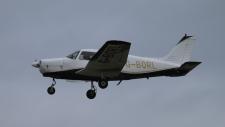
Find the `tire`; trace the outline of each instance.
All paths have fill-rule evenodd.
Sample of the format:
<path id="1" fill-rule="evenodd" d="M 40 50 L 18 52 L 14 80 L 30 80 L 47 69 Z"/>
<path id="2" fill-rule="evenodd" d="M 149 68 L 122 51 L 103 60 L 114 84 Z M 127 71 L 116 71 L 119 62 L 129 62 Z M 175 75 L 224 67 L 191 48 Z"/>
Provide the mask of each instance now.
<path id="1" fill-rule="evenodd" d="M 102 80 L 98 82 L 99 87 L 102 89 L 104 89 L 108 87 L 108 81 Z"/>
<path id="2" fill-rule="evenodd" d="M 94 99 L 96 97 L 96 93 L 95 90 L 89 89 L 91 90 L 88 90 L 86 94 L 87 98 L 92 99 Z"/>
<path id="3" fill-rule="evenodd" d="M 53 95 L 55 92 L 55 88 L 52 86 L 50 86 L 47 90 L 47 91 L 49 95 Z"/>

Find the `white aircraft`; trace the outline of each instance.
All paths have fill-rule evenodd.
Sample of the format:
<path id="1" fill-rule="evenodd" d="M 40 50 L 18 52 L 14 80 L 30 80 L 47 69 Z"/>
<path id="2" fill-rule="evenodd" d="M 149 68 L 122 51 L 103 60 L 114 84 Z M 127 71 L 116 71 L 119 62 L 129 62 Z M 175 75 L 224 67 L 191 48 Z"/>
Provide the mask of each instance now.
<path id="1" fill-rule="evenodd" d="M 154 77 L 161 76 L 167 76 L 171 77 L 184 76 L 202 62 L 198 62 L 190 61 L 191 55 L 192 46 L 195 40 L 192 36 L 188 36 L 185 34 L 173 49 L 165 56 L 161 58 L 151 58 L 128 55 L 131 43 L 123 41 L 113 40 L 107 41 L 99 50 L 89 49 L 83 49 L 75 52 L 63 58 L 43 59 L 32 63 L 32 66 L 38 68 L 44 77 L 49 77 L 53 78 L 52 85 L 46 90 L 51 96 L 56 92 L 54 87 L 56 83 L 55 79 L 76 80 L 91 81 L 91 89 L 87 91 L 86 96 L 90 99 L 94 99 L 96 95 L 96 88 L 92 82 L 97 81 L 100 88 L 105 89 L 108 85 L 108 81 L 119 81 L 117 85 L 118 85 L 124 80 L 129 80 L 134 79 Z"/>

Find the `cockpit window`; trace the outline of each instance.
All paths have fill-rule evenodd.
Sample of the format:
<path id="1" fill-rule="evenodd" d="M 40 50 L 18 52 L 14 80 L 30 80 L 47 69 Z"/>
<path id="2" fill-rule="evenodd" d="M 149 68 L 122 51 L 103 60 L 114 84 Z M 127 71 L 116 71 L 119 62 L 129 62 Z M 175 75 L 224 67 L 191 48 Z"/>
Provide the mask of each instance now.
<path id="1" fill-rule="evenodd" d="M 67 56 L 68 58 L 72 59 L 76 59 L 76 58 L 78 55 L 80 51 L 77 51 Z"/>
<path id="2" fill-rule="evenodd" d="M 90 60 L 95 54 L 95 52 L 90 52 L 84 51 L 80 54 L 79 59 L 82 60 Z"/>

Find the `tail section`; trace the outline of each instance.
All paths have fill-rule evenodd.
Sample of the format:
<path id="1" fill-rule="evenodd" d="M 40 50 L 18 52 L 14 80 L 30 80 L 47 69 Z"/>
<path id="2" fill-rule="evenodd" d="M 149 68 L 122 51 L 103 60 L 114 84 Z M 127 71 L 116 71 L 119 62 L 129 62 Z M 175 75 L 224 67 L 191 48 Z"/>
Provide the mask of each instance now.
<path id="1" fill-rule="evenodd" d="M 163 60 L 171 62 L 176 64 L 180 64 L 180 65 L 186 62 L 190 61 L 192 49 L 194 41 L 195 41 L 192 36 L 187 36 L 189 35 L 185 34 L 173 49 L 164 57 L 163 56 Z"/>

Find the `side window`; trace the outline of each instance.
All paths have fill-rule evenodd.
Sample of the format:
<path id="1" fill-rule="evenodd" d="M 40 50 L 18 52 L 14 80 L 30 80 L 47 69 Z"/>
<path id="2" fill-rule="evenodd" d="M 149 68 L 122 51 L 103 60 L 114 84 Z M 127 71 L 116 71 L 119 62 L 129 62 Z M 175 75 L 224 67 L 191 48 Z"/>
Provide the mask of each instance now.
<path id="1" fill-rule="evenodd" d="M 77 55 L 78 57 L 79 51 L 77 51 L 67 56 L 68 58 L 72 59 L 76 59 Z"/>
<path id="2" fill-rule="evenodd" d="M 79 59 L 82 60 L 90 60 L 95 54 L 95 52 L 88 52 L 84 51 L 80 54 Z"/>

